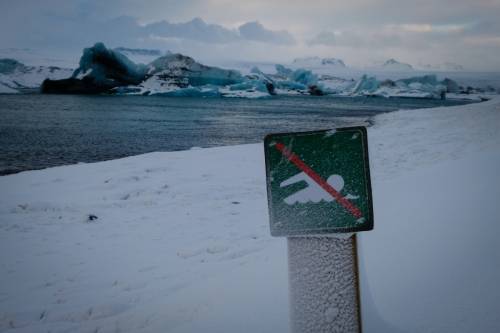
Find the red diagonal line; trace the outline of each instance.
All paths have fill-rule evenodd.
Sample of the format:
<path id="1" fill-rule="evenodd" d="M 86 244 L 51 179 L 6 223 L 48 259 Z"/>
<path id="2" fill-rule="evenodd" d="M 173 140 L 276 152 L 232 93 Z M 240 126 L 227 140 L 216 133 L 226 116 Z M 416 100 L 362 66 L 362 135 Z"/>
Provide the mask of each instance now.
<path id="1" fill-rule="evenodd" d="M 359 208 L 358 208 L 346 198 L 344 197 L 329 184 L 318 174 L 307 165 L 294 153 L 291 150 L 287 149 L 283 143 L 279 142 L 275 144 L 276 149 L 280 151 L 283 156 L 285 157 L 296 166 L 305 173 L 319 185 L 323 189 L 339 202 L 343 207 L 347 210 L 356 218 L 362 218 L 362 213 Z"/>

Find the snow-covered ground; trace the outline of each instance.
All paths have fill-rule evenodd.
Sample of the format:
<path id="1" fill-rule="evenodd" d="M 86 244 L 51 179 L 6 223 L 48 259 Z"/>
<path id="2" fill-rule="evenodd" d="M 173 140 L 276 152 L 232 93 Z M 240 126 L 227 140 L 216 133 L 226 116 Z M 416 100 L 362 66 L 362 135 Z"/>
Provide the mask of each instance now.
<path id="1" fill-rule="evenodd" d="M 51 66 L 27 66 L 14 59 L 0 59 L 0 93 L 7 93 L 5 94 L 18 93 L 27 90 L 31 91 L 39 88 L 43 81 L 48 78 L 51 79 L 61 79 L 70 77 L 74 71 L 70 69 Z"/>
<path id="2" fill-rule="evenodd" d="M 165 153 L 153 153 L 111 161 L 60 167 L 0 177 L 0 332 L 288 332 L 288 297 L 286 241 L 269 236 L 263 152 L 262 145 L 255 144 Z M 364 332 L 493 332 L 499 330 L 500 230 L 500 176 L 500 99 L 496 97 L 487 102 L 454 107 L 401 111 L 377 116 L 368 131 L 376 229 L 360 234 L 359 245 L 363 323 Z"/>

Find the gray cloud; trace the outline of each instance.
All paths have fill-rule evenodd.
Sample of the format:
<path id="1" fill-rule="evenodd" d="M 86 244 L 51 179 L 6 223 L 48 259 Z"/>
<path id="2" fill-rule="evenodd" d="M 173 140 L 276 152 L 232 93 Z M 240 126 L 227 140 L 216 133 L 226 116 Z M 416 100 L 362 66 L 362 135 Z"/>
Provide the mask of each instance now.
<path id="1" fill-rule="evenodd" d="M 151 34 L 162 37 L 184 38 L 209 43 L 226 43 L 235 42 L 241 38 L 236 30 L 231 30 L 216 24 L 207 24 L 200 18 L 196 18 L 188 22 L 182 23 L 170 23 L 166 21 L 157 22 L 146 25 L 143 29 L 146 35 Z"/>
<path id="2" fill-rule="evenodd" d="M 48 46 L 53 47 L 57 45 L 67 47 L 83 47 L 98 41 L 113 45 L 120 45 L 133 46 L 139 43 L 147 43 L 153 36 L 156 40 L 170 38 L 191 40 L 208 44 L 225 44 L 246 41 L 255 41 L 264 43 L 287 44 L 293 44 L 295 41 L 291 34 L 284 30 L 276 31 L 269 29 L 257 22 L 251 22 L 243 24 L 237 29 L 227 28 L 218 24 L 210 24 L 197 17 L 186 22 L 172 23 L 164 20 L 141 25 L 135 17 L 127 16 L 122 16 L 104 20 L 97 19 L 87 14 L 89 9 L 85 8 L 82 14 L 78 14 L 67 16 L 58 15 L 53 12 L 47 12 L 30 21 L 28 25 L 20 25 L 17 31 L 22 32 L 22 38 L 11 33 L 12 29 L 0 29 L 0 37 L 2 37 L 2 44 L 17 44 L 26 47 Z"/>
<path id="3" fill-rule="evenodd" d="M 89 0 L 44 0 L 0 1 L 0 48 L 17 47 L 43 48 L 56 51 L 72 48 L 78 50 L 100 40 L 111 46 L 122 46 L 180 50 L 196 57 L 203 57 L 210 53 L 213 58 L 233 57 L 240 60 L 275 59 L 286 61 L 298 57 L 312 55 L 323 57 L 336 56 L 356 65 L 370 63 L 374 57 L 385 59 L 393 57 L 411 63 L 442 63 L 448 61 L 457 62 L 468 68 L 500 69 L 500 5 L 499 0 L 441 0 L 437 5 L 435 0 L 371 0 L 345 1 L 316 0 L 312 3 L 291 0 L 254 0 L 250 1 L 230 0 L 111 0 L 107 1 Z"/>
<path id="4" fill-rule="evenodd" d="M 336 43 L 336 37 L 334 33 L 332 32 L 326 31 L 322 31 L 324 32 L 321 32 L 311 39 L 306 42 L 310 45 L 321 45 L 334 46 Z"/>
<path id="5" fill-rule="evenodd" d="M 274 31 L 267 29 L 259 22 L 255 21 L 256 22 L 249 22 L 244 24 L 239 27 L 239 32 L 242 37 L 247 40 L 253 41 L 257 41 L 270 43 L 283 44 L 294 44 L 295 40 L 291 34 L 284 30 L 278 31 Z"/>

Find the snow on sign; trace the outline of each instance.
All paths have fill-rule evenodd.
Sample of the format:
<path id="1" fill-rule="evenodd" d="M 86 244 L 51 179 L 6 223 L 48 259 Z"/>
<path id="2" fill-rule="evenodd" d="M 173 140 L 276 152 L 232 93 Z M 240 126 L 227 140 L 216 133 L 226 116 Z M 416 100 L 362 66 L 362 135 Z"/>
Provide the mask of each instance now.
<path id="1" fill-rule="evenodd" d="M 293 236 L 365 231 L 373 229 L 373 214 L 368 157 L 367 131 L 363 126 L 324 131 L 275 134 L 267 135 L 264 141 L 265 151 L 268 198 L 271 232 L 272 236 Z"/>

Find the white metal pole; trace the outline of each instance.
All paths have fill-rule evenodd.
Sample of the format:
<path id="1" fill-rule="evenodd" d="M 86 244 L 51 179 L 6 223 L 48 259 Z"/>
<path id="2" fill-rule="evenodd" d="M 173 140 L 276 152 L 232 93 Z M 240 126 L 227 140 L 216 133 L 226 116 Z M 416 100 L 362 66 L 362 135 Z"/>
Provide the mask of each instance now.
<path id="1" fill-rule="evenodd" d="M 357 259 L 356 244 L 356 235 L 345 238 L 327 237 L 288 237 L 289 278 L 291 318 L 291 328 L 293 333 L 324 333 L 328 332 L 355 333 L 361 332 Z"/>

